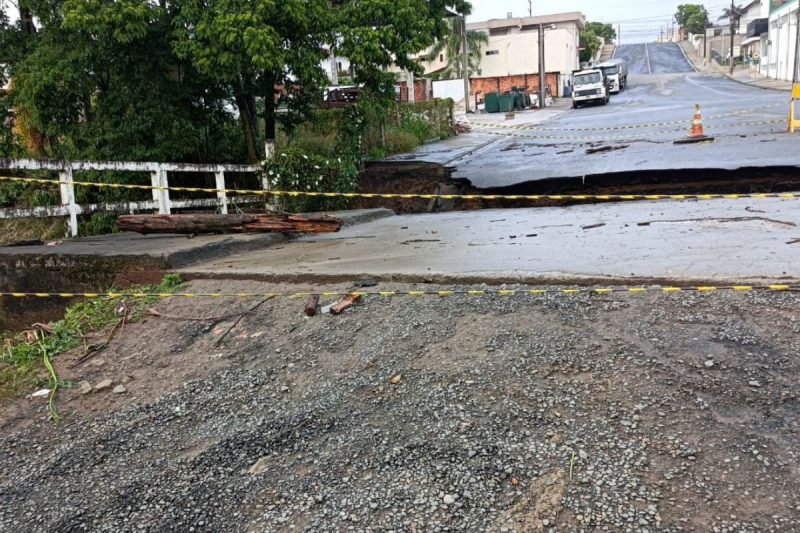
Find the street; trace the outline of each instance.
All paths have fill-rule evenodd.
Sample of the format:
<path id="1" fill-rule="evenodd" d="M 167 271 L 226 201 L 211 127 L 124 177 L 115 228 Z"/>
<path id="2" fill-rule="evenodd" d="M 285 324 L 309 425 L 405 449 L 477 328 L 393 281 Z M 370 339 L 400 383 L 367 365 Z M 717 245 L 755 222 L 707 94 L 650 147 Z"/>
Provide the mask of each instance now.
<path id="1" fill-rule="evenodd" d="M 472 135 L 479 136 L 490 144 L 450 164 L 455 168 L 454 177 L 466 180 L 479 189 L 508 187 L 534 181 L 556 178 L 580 178 L 586 187 L 592 187 L 601 176 L 611 173 L 640 173 L 656 170 L 682 169 L 705 170 L 776 166 L 795 167 L 798 163 L 796 152 L 798 141 L 796 136 L 785 133 L 788 102 L 786 94 L 742 85 L 722 77 L 695 73 L 676 44 L 623 45 L 618 53 L 632 60 L 629 88 L 612 98 L 608 106 L 565 111 L 545 124 L 525 125 L 526 117 L 535 118 L 537 112 L 519 113 L 513 123 L 515 129 L 504 128 L 502 114 L 474 116 Z M 695 104 L 701 104 L 706 134 L 715 137 L 713 144 L 675 145 L 672 141 L 688 136 Z M 587 155 L 586 150 L 609 146 L 610 151 Z M 653 75 L 647 73 L 648 57 Z"/>

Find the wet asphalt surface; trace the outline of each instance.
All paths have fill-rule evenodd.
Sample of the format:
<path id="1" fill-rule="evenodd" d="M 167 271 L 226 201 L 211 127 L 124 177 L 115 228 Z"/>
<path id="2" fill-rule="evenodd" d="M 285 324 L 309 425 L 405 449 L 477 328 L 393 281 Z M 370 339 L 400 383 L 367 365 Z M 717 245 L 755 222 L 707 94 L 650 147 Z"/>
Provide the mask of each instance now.
<path id="1" fill-rule="evenodd" d="M 478 188 L 499 188 L 552 178 L 580 178 L 583 184 L 592 186 L 598 177 L 611 173 L 640 172 L 668 169 L 717 169 L 732 170 L 749 167 L 796 166 L 799 137 L 785 133 L 785 116 L 788 104 L 788 93 L 766 90 L 737 83 L 719 75 L 695 73 L 676 44 L 623 45 L 616 56 L 630 58 L 629 88 L 613 97 L 609 105 L 570 110 L 546 123 L 513 129 L 502 127 L 503 117 L 497 114 L 497 127 L 476 127 L 470 135 L 484 136 L 489 144 L 454 163 L 454 177 L 465 179 Z M 696 104 L 700 104 L 706 134 L 715 138 L 714 142 L 692 145 L 674 145 L 674 141 L 688 136 Z M 610 152 L 589 154 L 585 151 L 606 146 Z M 518 120 L 528 112 L 535 118 L 536 110 L 517 114 Z"/>

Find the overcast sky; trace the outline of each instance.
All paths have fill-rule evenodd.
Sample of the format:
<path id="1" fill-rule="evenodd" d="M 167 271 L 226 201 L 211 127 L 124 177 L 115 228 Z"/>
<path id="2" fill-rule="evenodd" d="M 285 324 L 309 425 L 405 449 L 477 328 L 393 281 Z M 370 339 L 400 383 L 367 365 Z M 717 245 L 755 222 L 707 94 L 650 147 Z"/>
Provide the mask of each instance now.
<path id="1" fill-rule="evenodd" d="M 723 0 L 643 0 L 533 0 L 533 15 L 539 15 L 575 11 L 583 12 L 589 21 L 605 22 L 620 26 L 622 43 L 645 42 L 652 41 L 658 38 L 661 28 L 673 23 L 673 15 L 678 5 L 685 3 L 703 3 L 709 11 L 712 21 L 716 21 L 721 15 L 722 11 L 730 3 Z M 471 0 L 473 7 L 473 13 L 467 20 L 472 21 L 480 21 L 496 18 L 506 18 L 508 11 L 516 17 L 528 15 L 529 4 L 527 0 Z M 0 0 L 0 5 L 7 8 L 16 3 L 11 0 Z M 746 0 L 737 0 L 737 4 L 747 4 Z M 15 15 L 16 9 L 6 9 Z"/>
<path id="2" fill-rule="evenodd" d="M 589 21 L 599 21 L 621 26 L 622 43 L 643 42 L 657 40 L 661 27 L 671 23 L 673 15 L 678 5 L 686 3 L 703 3 L 709 11 L 713 22 L 721 15 L 723 8 L 730 5 L 722 0 L 709 0 L 705 2 L 694 0 L 610 0 L 603 1 L 595 0 L 533 0 L 533 15 L 539 15 L 575 11 L 583 12 Z M 473 13 L 467 20 L 480 21 L 495 18 L 505 18 L 508 12 L 512 12 L 515 17 L 528 15 L 529 4 L 527 0 L 471 0 L 473 7 Z M 746 3 L 740 0 L 736 4 Z"/>

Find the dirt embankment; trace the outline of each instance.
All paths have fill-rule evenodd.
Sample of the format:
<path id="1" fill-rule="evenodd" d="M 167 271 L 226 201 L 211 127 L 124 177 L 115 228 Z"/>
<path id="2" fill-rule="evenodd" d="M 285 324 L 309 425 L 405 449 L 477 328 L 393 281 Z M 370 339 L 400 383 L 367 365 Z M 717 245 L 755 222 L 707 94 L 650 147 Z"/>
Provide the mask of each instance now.
<path id="1" fill-rule="evenodd" d="M 0 531 L 114 531 L 153 530 L 208 531 L 386 530 L 405 531 L 800 531 L 799 417 L 800 331 L 796 293 L 671 294 L 367 299 L 342 315 L 305 318 L 301 299 L 273 299 L 238 320 L 259 301 L 181 300 L 158 303 L 159 316 L 128 327 L 96 361 L 68 371 L 69 355 L 56 361 L 63 378 L 76 381 L 125 383 L 126 393 L 65 391 L 58 400 L 64 422 L 50 424 L 44 400 L 22 400 L 0 417 Z M 193 292 L 296 289 L 258 283 L 193 282 Z"/>

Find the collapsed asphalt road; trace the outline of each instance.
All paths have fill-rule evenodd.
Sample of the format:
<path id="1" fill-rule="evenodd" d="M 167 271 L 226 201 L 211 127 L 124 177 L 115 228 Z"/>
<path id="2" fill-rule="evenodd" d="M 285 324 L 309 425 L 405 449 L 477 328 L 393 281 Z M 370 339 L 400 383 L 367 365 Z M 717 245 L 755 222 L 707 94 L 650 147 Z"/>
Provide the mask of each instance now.
<path id="1" fill-rule="evenodd" d="M 541 180 L 580 177 L 587 188 L 591 188 L 598 177 L 609 174 L 631 173 L 641 175 L 651 171 L 716 169 L 733 170 L 750 167 L 797 167 L 798 136 L 785 133 L 788 94 L 742 85 L 721 76 L 693 73 L 677 45 L 647 45 L 649 62 L 642 68 L 640 59 L 644 46 L 621 47 L 618 53 L 632 57 L 633 63 L 628 89 L 613 97 L 609 106 L 568 110 L 543 124 L 536 123 L 537 111 L 518 113 L 513 128 L 505 128 L 501 115 L 481 115 L 470 118 L 474 130 L 468 134 L 485 140 L 486 145 L 448 164 L 454 167 L 453 177 L 465 180 L 478 189 L 497 189 Z M 688 136 L 695 104 L 701 105 L 706 133 L 716 139 L 714 143 L 691 145 L 674 145 L 673 141 Z M 653 74 L 634 74 L 648 68 L 648 63 Z M 530 116 L 531 126 L 525 126 L 525 116 Z M 605 151 L 592 153 L 599 148 Z"/>
<path id="2" fill-rule="evenodd" d="M 178 300 L 158 303 L 159 316 L 129 326 L 100 357 L 105 361 L 68 370 L 68 357 L 55 359 L 63 380 L 127 380 L 126 394 L 65 389 L 57 401 L 64 420 L 56 426 L 47 419 L 46 399 L 25 400 L 0 417 L 0 530 L 8 532 L 51 531 L 640 531 L 797 531 L 800 521 L 798 455 L 800 451 L 797 296 L 793 293 L 712 294 L 683 293 L 668 295 L 604 295 L 367 299 L 343 315 L 304 318 L 302 300 L 271 300 L 242 318 L 223 340 L 237 316 L 257 302 L 236 300 Z M 238 282 L 194 282 L 191 291 L 274 291 L 288 287 Z M 233 315 L 220 323 L 201 318 Z"/>
<path id="3" fill-rule="evenodd" d="M 695 72 L 695 70 L 678 45 L 674 43 L 639 43 L 641 44 L 623 45 L 616 47 L 614 58 L 623 59 L 629 63 L 629 73 L 634 75 Z"/>

